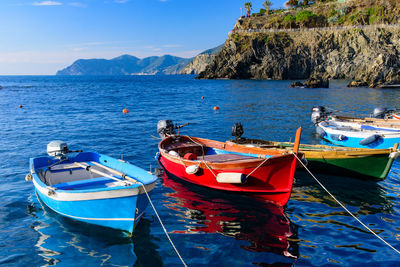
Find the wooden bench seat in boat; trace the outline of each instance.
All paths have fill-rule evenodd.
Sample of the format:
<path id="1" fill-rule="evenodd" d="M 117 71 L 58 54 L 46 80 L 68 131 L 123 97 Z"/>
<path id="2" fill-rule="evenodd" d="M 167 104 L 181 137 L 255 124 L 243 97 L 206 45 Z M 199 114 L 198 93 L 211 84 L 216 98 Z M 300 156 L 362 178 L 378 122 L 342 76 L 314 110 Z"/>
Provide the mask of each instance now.
<path id="1" fill-rule="evenodd" d="M 89 187 L 94 187 L 92 186 L 101 187 L 108 187 L 107 184 L 110 183 L 119 183 L 114 180 L 110 178 L 106 177 L 98 177 L 96 178 L 86 179 L 82 180 L 78 180 L 61 183 L 53 185 L 54 188 L 62 190 L 81 189 L 86 189 Z"/>
<path id="2" fill-rule="evenodd" d="M 255 157 L 246 156 L 238 154 L 214 154 L 212 155 L 206 155 L 204 156 L 204 160 L 207 161 L 211 162 L 220 163 L 224 162 L 242 160 L 255 159 Z M 203 158 L 202 156 L 198 157 L 198 160 L 202 160 Z"/>

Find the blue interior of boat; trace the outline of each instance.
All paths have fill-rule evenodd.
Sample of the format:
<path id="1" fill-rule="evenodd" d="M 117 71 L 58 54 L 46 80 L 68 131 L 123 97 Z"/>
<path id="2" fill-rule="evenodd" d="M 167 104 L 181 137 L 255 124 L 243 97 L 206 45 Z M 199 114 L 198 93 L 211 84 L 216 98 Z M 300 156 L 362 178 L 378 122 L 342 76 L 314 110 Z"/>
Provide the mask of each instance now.
<path id="1" fill-rule="evenodd" d="M 361 129 L 370 130 L 381 130 L 393 132 L 399 132 L 399 130 L 386 128 L 382 128 L 366 125 L 361 125 Z"/>
<path id="2" fill-rule="evenodd" d="M 245 153 L 235 152 L 223 150 L 215 148 L 208 148 L 206 155 L 226 154 L 233 154 L 245 156 L 252 157 L 258 157 L 258 155 L 257 154 Z M 263 155 L 263 157 L 267 158 L 272 157 L 271 155 Z"/>
<path id="3" fill-rule="evenodd" d="M 107 183 L 108 183 L 116 181 L 112 179 L 107 177 L 96 177 L 98 178 L 94 178 L 82 180 L 73 181 L 62 183 L 58 183 L 60 184 L 53 185 L 53 187 L 62 190 L 67 190 L 84 189 L 103 188 L 107 188 Z"/>

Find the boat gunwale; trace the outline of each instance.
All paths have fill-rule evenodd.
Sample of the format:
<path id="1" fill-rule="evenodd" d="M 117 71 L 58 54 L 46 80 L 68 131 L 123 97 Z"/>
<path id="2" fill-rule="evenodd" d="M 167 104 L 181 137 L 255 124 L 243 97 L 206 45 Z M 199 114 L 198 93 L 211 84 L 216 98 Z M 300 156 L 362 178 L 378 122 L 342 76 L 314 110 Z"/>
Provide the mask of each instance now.
<path id="1" fill-rule="evenodd" d="M 171 137 L 167 137 L 159 143 L 159 150 L 162 156 L 173 162 L 185 165 L 198 165 L 203 168 L 214 167 L 213 169 L 221 170 L 228 169 L 234 169 L 253 168 L 259 166 L 266 166 L 271 164 L 277 161 L 293 160 L 294 156 L 292 153 L 286 153 L 284 154 L 273 151 L 273 156 L 268 158 L 255 156 L 251 159 L 248 158 L 244 159 L 232 160 L 228 162 L 218 162 L 199 160 L 192 160 L 184 159 L 183 157 L 170 155 L 164 147 L 167 145 L 166 143 L 171 140 Z M 179 135 L 179 137 L 183 137 L 189 140 L 199 142 L 198 146 L 202 145 L 208 147 L 215 148 L 230 152 L 236 153 L 240 153 L 240 151 L 234 151 L 226 149 L 226 146 L 231 147 L 229 144 L 223 142 L 201 138 L 194 137 L 183 135 Z M 254 152 L 253 154 L 258 154 Z M 198 157 L 201 159 L 201 156 Z"/>

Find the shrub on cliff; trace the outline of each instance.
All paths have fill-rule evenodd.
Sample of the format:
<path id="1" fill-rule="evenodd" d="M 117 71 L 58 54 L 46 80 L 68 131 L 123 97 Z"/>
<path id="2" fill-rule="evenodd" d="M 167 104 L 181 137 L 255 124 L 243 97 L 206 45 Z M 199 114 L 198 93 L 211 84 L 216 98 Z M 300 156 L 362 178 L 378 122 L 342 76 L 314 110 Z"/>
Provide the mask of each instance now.
<path id="1" fill-rule="evenodd" d="M 302 10 L 296 14 L 296 21 L 300 23 L 301 23 L 302 26 L 304 26 L 313 20 L 317 18 L 317 14 L 316 16 L 312 11 L 306 10 Z"/>
<path id="2" fill-rule="evenodd" d="M 293 25 L 296 20 L 296 17 L 291 14 L 287 14 L 289 15 L 285 16 L 284 20 L 283 20 L 285 24 L 285 26 L 289 26 L 289 28 L 292 28 Z"/>

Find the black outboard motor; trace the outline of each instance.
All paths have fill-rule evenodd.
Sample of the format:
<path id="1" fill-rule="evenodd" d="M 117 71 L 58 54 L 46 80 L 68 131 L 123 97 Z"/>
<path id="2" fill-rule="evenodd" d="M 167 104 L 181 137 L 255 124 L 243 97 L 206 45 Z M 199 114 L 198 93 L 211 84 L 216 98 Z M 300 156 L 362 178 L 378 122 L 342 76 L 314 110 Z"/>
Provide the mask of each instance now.
<path id="1" fill-rule="evenodd" d="M 374 118 L 384 119 L 386 114 L 388 113 L 388 112 L 387 108 L 378 107 L 374 109 L 373 114 Z"/>
<path id="2" fill-rule="evenodd" d="M 161 138 L 165 138 L 168 135 L 174 135 L 175 133 L 174 128 L 175 130 L 175 127 L 172 121 L 173 120 L 159 120 L 157 124 L 157 131 Z"/>
<path id="3" fill-rule="evenodd" d="M 240 139 L 244 132 L 244 130 L 242 125 L 239 121 L 239 123 L 235 123 L 232 128 L 232 137 L 233 135 L 236 139 L 236 140 Z"/>
<path id="4" fill-rule="evenodd" d="M 175 135 L 176 134 L 174 130 L 177 129 L 179 129 L 185 126 L 189 125 L 189 123 L 183 124 L 184 125 L 179 125 L 173 124 L 172 120 L 160 120 L 157 125 L 157 131 L 161 138 L 165 139 L 164 138 L 171 135 Z"/>
<path id="5" fill-rule="evenodd" d="M 315 124 L 316 124 L 325 119 L 327 115 L 325 107 L 321 106 L 315 106 L 312 108 L 311 121 Z"/>

